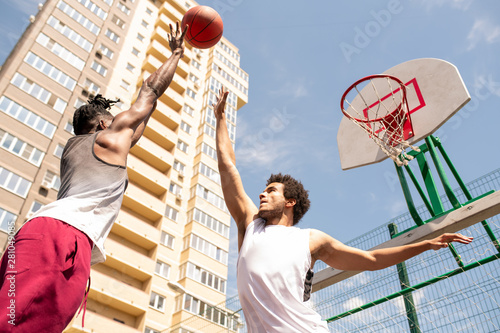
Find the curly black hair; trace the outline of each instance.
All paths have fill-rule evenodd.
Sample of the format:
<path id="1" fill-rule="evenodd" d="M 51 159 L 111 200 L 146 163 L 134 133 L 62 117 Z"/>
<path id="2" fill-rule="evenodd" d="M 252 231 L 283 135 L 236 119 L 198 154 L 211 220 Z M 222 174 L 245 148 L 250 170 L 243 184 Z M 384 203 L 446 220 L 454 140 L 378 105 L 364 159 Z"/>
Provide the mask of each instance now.
<path id="1" fill-rule="evenodd" d="M 114 101 L 104 98 L 101 94 L 97 94 L 95 97 L 88 99 L 87 103 L 79 107 L 74 113 L 73 120 L 73 126 L 75 135 L 86 134 L 95 129 L 101 119 L 105 117 L 114 117 L 108 110 L 112 107 L 111 106 L 120 101 L 119 99 Z"/>
<path id="2" fill-rule="evenodd" d="M 272 174 L 268 180 L 266 186 L 272 183 L 282 183 L 284 186 L 284 197 L 287 199 L 295 199 L 296 203 L 293 209 L 293 225 L 297 224 L 310 208 L 310 201 L 308 197 L 308 191 L 304 189 L 302 183 L 291 176 L 287 174 L 284 175 L 280 173 L 276 174 Z"/>

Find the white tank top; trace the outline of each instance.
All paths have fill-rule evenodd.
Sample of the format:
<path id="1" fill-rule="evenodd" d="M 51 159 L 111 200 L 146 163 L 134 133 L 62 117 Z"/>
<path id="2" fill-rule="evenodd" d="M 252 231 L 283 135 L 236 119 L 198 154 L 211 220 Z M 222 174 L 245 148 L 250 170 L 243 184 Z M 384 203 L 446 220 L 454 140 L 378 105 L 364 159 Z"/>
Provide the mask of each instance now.
<path id="1" fill-rule="evenodd" d="M 265 220 L 257 219 L 247 227 L 243 243 L 240 250 L 237 266 L 237 283 L 240 302 L 242 306 L 247 326 L 248 332 L 258 333 L 265 332 L 329 332 L 326 322 L 322 320 L 320 315 L 311 308 L 309 302 L 304 302 L 304 288 L 306 277 L 311 264 L 311 258 L 309 246 L 309 229 L 302 230 L 296 227 L 265 225 Z"/>

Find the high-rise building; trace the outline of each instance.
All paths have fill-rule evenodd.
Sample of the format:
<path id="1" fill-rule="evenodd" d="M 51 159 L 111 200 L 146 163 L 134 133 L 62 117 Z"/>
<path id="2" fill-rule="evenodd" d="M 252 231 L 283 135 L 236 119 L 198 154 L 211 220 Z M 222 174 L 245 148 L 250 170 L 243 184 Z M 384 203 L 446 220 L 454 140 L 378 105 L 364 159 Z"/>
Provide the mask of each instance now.
<path id="1" fill-rule="evenodd" d="M 160 332 L 176 325 L 176 332 L 201 331 L 180 324 L 193 315 L 201 314 L 209 324 L 220 326 L 222 331 L 236 331 L 237 325 L 225 309 L 211 308 L 225 300 L 226 294 L 230 217 L 223 199 L 215 154 L 215 118 L 211 107 L 222 84 L 229 89 L 227 112 L 230 135 L 234 143 L 237 111 L 248 102 L 248 75 L 239 67 L 240 57 L 237 48 L 224 38 L 212 49 L 200 50 L 187 45 L 171 85 L 161 98 L 143 136 L 129 156 L 127 169 L 130 181 L 124 197 L 122 208 L 105 244 L 107 256 L 106 262 L 92 267 L 90 291 L 83 330 L 80 316 L 71 323 L 66 332 Z M 197 4 L 191 0 L 46 0 L 0 69 L 0 247 L 5 250 L 8 236 L 16 230 L 39 208 L 55 200 L 60 183 L 59 172 L 60 157 L 66 141 L 72 136 L 72 118 L 74 110 L 98 93 L 110 99 L 121 98 L 111 113 L 128 109 L 143 81 L 171 55 L 167 40 L 169 25 L 181 20 L 186 11 Z"/>

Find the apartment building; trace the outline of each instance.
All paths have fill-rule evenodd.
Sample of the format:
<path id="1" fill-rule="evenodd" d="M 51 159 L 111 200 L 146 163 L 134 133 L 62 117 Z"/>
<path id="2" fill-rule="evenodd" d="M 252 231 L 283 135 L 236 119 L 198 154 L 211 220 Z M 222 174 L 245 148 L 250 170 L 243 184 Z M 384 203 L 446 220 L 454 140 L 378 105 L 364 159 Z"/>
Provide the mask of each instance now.
<path id="1" fill-rule="evenodd" d="M 237 318 L 229 315 L 224 308 L 213 307 L 226 299 L 230 217 L 223 199 L 215 154 L 215 120 L 212 105 L 222 84 L 229 89 L 227 112 L 231 140 L 235 140 L 237 111 L 248 102 L 248 75 L 241 69 L 238 49 L 224 37 L 214 48 L 199 50 L 187 45 L 173 81 L 166 93 L 159 99 L 157 109 L 150 120 L 142 138 L 131 151 L 127 167 L 129 182 L 119 215 L 105 244 L 107 256 L 106 262 L 92 267 L 91 282 L 84 328 L 80 316 L 71 323 L 65 332 L 161 332 L 175 326 L 175 332 L 211 332 L 214 325 L 224 331 L 237 331 Z M 110 111 L 115 114 L 130 107 L 143 81 L 171 55 L 167 40 L 169 25 L 181 20 L 186 11 L 197 3 L 190 0 L 47 0 L 39 10 L 3 65 L 0 74 L 0 245 L 5 250 L 8 234 L 18 228 L 39 208 L 55 200 L 60 185 L 59 170 L 60 158 L 66 141 L 73 135 L 72 118 L 74 110 L 98 93 L 108 98 L 122 100 Z M 197 314 L 208 323 L 202 327 L 189 327 L 187 319 Z"/>

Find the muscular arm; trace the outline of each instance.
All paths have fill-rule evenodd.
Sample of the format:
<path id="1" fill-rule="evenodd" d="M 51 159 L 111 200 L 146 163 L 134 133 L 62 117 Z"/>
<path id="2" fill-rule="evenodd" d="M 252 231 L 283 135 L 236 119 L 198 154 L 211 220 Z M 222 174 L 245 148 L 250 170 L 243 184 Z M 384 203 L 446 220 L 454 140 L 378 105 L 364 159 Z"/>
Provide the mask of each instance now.
<path id="1" fill-rule="evenodd" d="M 318 230 L 312 230 L 310 237 L 311 254 L 314 260 L 321 260 L 330 266 L 340 270 L 363 271 L 368 270 L 370 271 L 377 270 L 392 266 L 409 259 L 428 250 L 437 250 L 448 246 L 448 243 L 455 242 L 466 244 L 471 242 L 473 238 L 464 236 L 460 234 L 444 234 L 436 238 L 415 243 L 396 247 L 366 251 L 350 247 L 342 243 L 328 235 Z"/>
<path id="2" fill-rule="evenodd" d="M 169 44 L 173 54 L 152 74 L 145 80 L 141 88 L 137 99 L 133 104 L 130 109 L 119 114 L 114 119 L 110 126 L 97 137 L 96 144 L 101 148 L 96 152 L 108 162 L 120 164 L 124 164 L 128 153 L 130 149 L 139 139 L 143 133 L 149 118 L 155 109 L 157 100 L 166 90 L 172 81 L 179 61 L 183 54 L 184 48 L 183 40 L 187 27 L 181 34 L 179 30 L 179 24 L 177 24 L 175 33 L 170 25 L 172 33 L 169 36 Z"/>
<path id="3" fill-rule="evenodd" d="M 221 183 L 225 201 L 231 215 L 237 224 L 239 237 L 239 249 L 241 245 L 246 228 L 251 221 L 255 218 L 258 211 L 255 205 L 245 192 L 240 175 L 235 164 L 235 154 L 229 137 L 224 109 L 228 92 L 222 88 L 219 95 L 217 102 L 214 106 L 214 110 L 217 122 L 216 127 L 216 144 L 217 150 L 218 166 L 221 178 Z"/>

